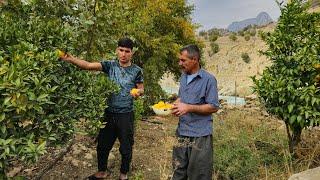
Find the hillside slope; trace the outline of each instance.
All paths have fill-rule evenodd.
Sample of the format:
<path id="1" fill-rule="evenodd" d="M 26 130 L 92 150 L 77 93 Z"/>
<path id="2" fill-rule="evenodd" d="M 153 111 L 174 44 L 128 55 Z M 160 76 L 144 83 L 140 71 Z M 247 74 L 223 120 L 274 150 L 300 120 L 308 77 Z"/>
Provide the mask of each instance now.
<path id="1" fill-rule="evenodd" d="M 211 56 L 209 55 L 210 47 L 210 42 L 205 41 L 206 47 L 204 51 L 204 56 L 206 64 L 206 69 L 210 72 L 215 75 L 218 81 L 218 85 L 219 93 L 223 95 L 233 95 L 244 96 L 248 95 L 252 93 L 251 88 L 253 84 L 250 76 L 261 74 L 265 68 L 271 64 L 270 60 L 269 60 L 264 56 L 259 53 L 260 50 L 265 50 L 266 48 L 265 43 L 256 35 L 255 37 L 251 37 L 249 41 L 247 41 L 241 36 L 237 36 L 237 40 L 233 41 L 227 36 L 220 37 L 216 42 L 219 46 L 220 49 L 219 52 Z M 241 57 L 241 53 L 248 53 L 251 60 L 249 63 L 245 63 Z M 272 31 L 276 24 L 271 24 L 259 30 L 266 31 Z"/>

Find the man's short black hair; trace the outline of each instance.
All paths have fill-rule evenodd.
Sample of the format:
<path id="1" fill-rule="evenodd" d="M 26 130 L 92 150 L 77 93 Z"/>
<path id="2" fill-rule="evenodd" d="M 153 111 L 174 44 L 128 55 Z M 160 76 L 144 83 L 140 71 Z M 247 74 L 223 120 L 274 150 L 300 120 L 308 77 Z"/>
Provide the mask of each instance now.
<path id="1" fill-rule="evenodd" d="M 118 43 L 118 47 L 122 47 L 129 48 L 132 50 L 134 46 L 134 44 L 132 40 L 129 38 L 125 37 L 120 39 L 119 39 Z"/>
<path id="2" fill-rule="evenodd" d="M 184 52 L 182 51 L 187 51 L 188 55 L 188 56 L 190 59 L 195 58 L 200 62 L 200 50 L 198 46 L 194 44 L 189 44 L 191 45 L 188 45 L 180 49 L 180 53 Z"/>

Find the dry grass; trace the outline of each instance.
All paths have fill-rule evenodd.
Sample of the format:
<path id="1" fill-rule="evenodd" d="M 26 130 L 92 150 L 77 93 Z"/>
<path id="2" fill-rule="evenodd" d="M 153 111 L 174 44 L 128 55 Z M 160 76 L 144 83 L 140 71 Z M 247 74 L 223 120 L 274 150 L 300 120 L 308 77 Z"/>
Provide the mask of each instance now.
<path id="1" fill-rule="evenodd" d="M 303 133 L 303 141 L 297 149 L 297 156 L 292 157 L 288 151 L 287 138 L 283 123 L 274 117 L 266 117 L 262 115 L 261 111 L 243 108 L 224 111 L 225 113 L 218 115 L 215 124 L 214 137 L 215 151 L 215 179 L 226 179 L 230 178 L 241 179 L 286 179 L 295 173 L 314 167 L 319 166 L 320 154 L 320 150 L 319 139 L 320 131 L 316 130 L 305 130 Z"/>
<path id="2" fill-rule="evenodd" d="M 171 155 L 173 147 L 177 142 L 177 139 L 168 135 L 166 135 L 163 140 L 162 149 L 163 147 L 163 152 L 170 152 L 168 153 L 163 153 L 163 155 L 164 157 L 159 160 L 158 164 L 160 172 L 160 180 L 166 180 L 171 179 L 173 171 L 171 168 L 172 164 L 171 159 L 172 155 Z"/>

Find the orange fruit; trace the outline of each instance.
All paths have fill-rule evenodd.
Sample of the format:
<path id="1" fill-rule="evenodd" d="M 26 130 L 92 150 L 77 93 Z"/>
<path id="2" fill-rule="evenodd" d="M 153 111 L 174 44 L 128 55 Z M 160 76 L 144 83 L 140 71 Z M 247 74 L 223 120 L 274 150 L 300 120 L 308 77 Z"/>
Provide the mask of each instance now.
<path id="1" fill-rule="evenodd" d="M 62 51 L 58 49 L 56 52 L 58 57 L 60 58 L 65 56 L 65 52 Z"/>
<path id="2" fill-rule="evenodd" d="M 137 95 L 139 91 L 139 89 L 133 88 L 132 90 L 131 88 L 130 94 L 133 95 Z"/>
<path id="3" fill-rule="evenodd" d="M 173 107 L 173 105 L 168 103 L 162 102 L 164 101 L 159 101 L 157 104 L 153 105 L 154 108 L 159 109 L 172 109 Z"/>

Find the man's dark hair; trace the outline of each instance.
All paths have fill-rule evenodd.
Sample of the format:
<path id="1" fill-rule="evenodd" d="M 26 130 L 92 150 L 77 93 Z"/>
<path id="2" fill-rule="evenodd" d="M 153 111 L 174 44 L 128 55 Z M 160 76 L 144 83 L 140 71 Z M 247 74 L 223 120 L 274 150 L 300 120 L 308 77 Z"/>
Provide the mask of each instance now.
<path id="1" fill-rule="evenodd" d="M 189 44 L 191 45 L 188 45 L 180 49 L 180 53 L 184 52 L 182 51 L 187 51 L 188 55 L 188 56 L 190 59 L 195 58 L 200 62 L 200 50 L 198 46 L 193 44 Z"/>
<path id="2" fill-rule="evenodd" d="M 124 38 L 119 39 L 118 43 L 118 47 L 122 47 L 129 48 L 132 50 L 134 45 L 133 41 L 129 38 L 126 37 Z"/>

